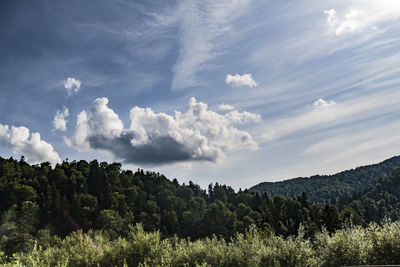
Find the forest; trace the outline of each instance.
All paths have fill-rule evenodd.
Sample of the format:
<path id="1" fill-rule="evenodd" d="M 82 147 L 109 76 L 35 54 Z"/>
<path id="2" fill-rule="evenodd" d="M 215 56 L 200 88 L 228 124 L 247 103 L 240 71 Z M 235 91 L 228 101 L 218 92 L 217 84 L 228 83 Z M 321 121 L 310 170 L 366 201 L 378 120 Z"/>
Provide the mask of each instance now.
<path id="1" fill-rule="evenodd" d="M 243 190 L 237 192 L 227 185 L 210 184 L 206 190 L 191 182 L 182 185 L 175 179 L 171 181 L 161 174 L 140 169 L 135 172 L 121 169 L 121 164 L 92 161 L 65 161 L 52 168 L 49 163 L 29 165 L 22 156 L 20 160 L 0 158 L 0 263 L 7 266 L 209 266 L 338 266 L 346 264 L 400 263 L 400 225 L 398 221 L 400 214 L 400 169 L 395 170 L 400 157 L 393 158 L 381 163 L 343 172 L 339 176 L 353 177 L 353 184 L 364 184 L 330 201 L 310 201 L 305 191 L 293 197 Z"/>
<path id="2" fill-rule="evenodd" d="M 251 192 L 262 193 L 268 193 L 269 196 L 280 195 L 290 197 L 297 197 L 304 191 L 312 202 L 322 203 L 326 201 L 334 202 L 344 198 L 353 196 L 354 192 L 361 192 L 368 188 L 370 185 L 374 185 L 377 180 L 384 175 L 388 175 L 393 171 L 400 168 L 400 156 L 396 156 L 377 164 L 359 167 L 351 170 L 347 170 L 333 175 L 317 175 L 309 177 L 302 177 L 290 179 L 278 182 L 263 182 L 254 186 L 249 189 Z"/>

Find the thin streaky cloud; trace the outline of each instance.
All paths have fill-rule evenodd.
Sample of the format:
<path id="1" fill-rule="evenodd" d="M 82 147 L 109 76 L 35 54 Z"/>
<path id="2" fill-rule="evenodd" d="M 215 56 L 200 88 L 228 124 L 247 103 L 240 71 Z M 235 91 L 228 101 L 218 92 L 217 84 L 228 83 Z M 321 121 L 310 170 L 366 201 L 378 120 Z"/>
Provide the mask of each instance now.
<path id="1" fill-rule="evenodd" d="M 383 93 L 379 92 L 374 94 L 362 97 L 358 99 L 352 99 L 344 102 L 326 101 L 322 99 L 316 100 L 313 104 L 293 112 L 294 115 L 279 119 L 267 121 L 268 126 L 263 126 L 264 132 L 259 139 L 263 141 L 270 141 L 283 138 L 291 134 L 301 132 L 308 131 L 312 132 L 323 129 L 334 125 L 339 126 L 351 122 L 356 122 L 368 118 L 372 118 L 378 116 L 383 113 L 388 113 L 398 111 L 400 92 Z"/>
<path id="2" fill-rule="evenodd" d="M 180 22 L 179 49 L 179 53 L 178 58 L 173 68 L 174 76 L 173 74 L 172 89 L 180 89 L 199 85 L 201 82 L 196 74 L 206 68 L 206 64 L 216 57 L 217 52 L 215 43 L 217 38 L 222 36 L 231 30 L 231 23 L 242 14 L 243 14 L 250 3 L 250 0 L 228 1 L 229 0 L 217 1 L 205 0 L 207 1 L 182 1 L 179 6 L 178 13 Z"/>

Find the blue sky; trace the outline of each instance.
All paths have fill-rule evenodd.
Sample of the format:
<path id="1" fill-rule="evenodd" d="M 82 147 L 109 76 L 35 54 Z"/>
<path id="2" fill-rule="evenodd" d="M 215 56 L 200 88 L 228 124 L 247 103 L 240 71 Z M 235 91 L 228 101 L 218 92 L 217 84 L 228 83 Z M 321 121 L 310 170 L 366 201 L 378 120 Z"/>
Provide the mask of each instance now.
<path id="1" fill-rule="evenodd" d="M 142 168 L 157 171 L 182 182 L 192 180 L 204 187 L 213 182 L 225 183 L 236 188 L 246 188 L 263 181 L 275 181 L 293 177 L 332 173 L 380 161 L 400 153 L 400 2 L 396 0 L 290 1 L 150 1 L 6 1 L 0 2 L 0 156 L 18 158 L 23 154 L 29 163 L 49 161 L 55 164 L 63 160 L 93 159 L 122 162 L 125 168 Z"/>

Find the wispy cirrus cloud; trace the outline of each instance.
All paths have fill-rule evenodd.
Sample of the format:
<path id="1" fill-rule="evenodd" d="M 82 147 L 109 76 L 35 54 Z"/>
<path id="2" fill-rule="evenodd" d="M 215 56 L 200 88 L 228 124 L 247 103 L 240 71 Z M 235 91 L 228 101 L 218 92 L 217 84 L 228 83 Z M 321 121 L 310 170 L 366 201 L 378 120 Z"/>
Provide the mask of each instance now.
<path id="1" fill-rule="evenodd" d="M 310 105 L 306 107 L 299 111 L 295 112 L 296 115 L 286 117 L 269 123 L 269 130 L 262 135 L 264 140 L 269 141 L 280 138 L 295 132 L 316 127 L 335 120 L 338 116 L 338 112 L 339 107 L 337 105 L 334 101 L 326 101 L 322 99 L 318 99 Z"/>
<path id="2" fill-rule="evenodd" d="M 176 111 L 174 116 L 163 113 L 155 113 L 151 108 L 133 107 L 130 112 L 131 124 L 129 128 L 124 128 L 123 124 L 116 113 L 107 106 L 109 100 L 105 98 L 97 98 L 88 112 L 83 111 L 79 114 L 75 131 L 65 140 L 68 145 L 82 151 L 104 151 L 112 154 L 117 158 L 121 159 L 128 163 L 157 164 L 191 161 L 200 161 L 217 162 L 223 159 L 227 152 L 242 147 L 253 149 L 259 147 L 248 132 L 236 128 L 235 124 L 244 124 L 261 121 L 260 115 L 248 112 L 241 112 L 234 110 L 222 115 L 208 109 L 207 103 L 198 102 L 194 97 L 189 100 L 189 110 L 184 113 Z"/>
<path id="3" fill-rule="evenodd" d="M 332 162 L 339 159 L 344 158 L 348 159 L 358 154 L 369 152 L 374 150 L 378 147 L 383 147 L 393 155 L 397 154 L 396 148 L 400 145 L 400 126 L 398 123 L 388 123 L 390 124 L 381 125 L 375 129 L 368 129 L 368 126 L 361 131 L 343 131 L 336 136 L 327 138 L 317 142 L 307 147 L 304 152 L 305 155 L 325 154 L 330 155 L 325 161 L 328 162 Z"/>
<path id="4" fill-rule="evenodd" d="M 264 141 L 270 141 L 283 138 L 289 135 L 302 133 L 302 135 L 320 130 L 326 129 L 331 126 L 338 128 L 350 122 L 356 123 L 366 119 L 370 119 L 388 113 L 397 111 L 399 102 L 400 92 L 379 92 L 370 95 L 362 96 L 356 99 L 350 99 L 342 102 L 328 101 L 321 99 L 316 100 L 312 104 L 297 110 L 283 118 L 267 121 L 264 130 L 267 129 L 265 133 L 262 133 L 260 139 Z"/>
<path id="5" fill-rule="evenodd" d="M 180 23 L 180 28 L 179 43 L 180 43 L 178 59 L 173 68 L 174 74 L 172 84 L 172 89 L 178 89 L 200 85 L 196 75 L 200 71 L 206 69 L 206 65 L 210 60 L 214 59 L 218 52 L 216 49 L 216 40 L 231 30 L 231 23 L 245 11 L 251 0 L 238 0 L 234 1 L 222 0 L 216 1 L 207 0 L 203 1 L 182 1 L 179 7 L 178 12 Z"/>
<path id="6" fill-rule="evenodd" d="M 387 158 L 398 155 L 398 148 L 400 145 L 400 124 L 396 122 L 390 122 L 379 120 L 374 123 L 375 127 L 371 128 L 371 122 L 367 122 L 360 124 L 352 125 L 348 130 L 336 129 L 334 135 L 316 141 L 305 148 L 302 156 L 311 158 L 316 157 L 320 159 L 317 164 L 319 169 L 323 169 L 325 173 L 332 173 L 351 168 L 367 164 L 375 163 Z"/>

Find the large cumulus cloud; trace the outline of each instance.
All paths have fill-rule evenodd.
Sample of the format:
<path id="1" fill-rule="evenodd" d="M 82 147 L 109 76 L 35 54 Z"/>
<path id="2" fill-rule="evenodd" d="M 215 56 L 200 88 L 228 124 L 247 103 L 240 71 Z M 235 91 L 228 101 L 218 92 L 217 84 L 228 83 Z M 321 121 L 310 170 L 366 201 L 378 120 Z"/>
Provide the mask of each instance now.
<path id="1" fill-rule="evenodd" d="M 131 125 L 127 129 L 114 111 L 107 106 L 108 98 L 97 98 L 89 111 L 83 111 L 78 115 L 76 129 L 65 141 L 69 146 L 74 147 L 81 151 L 109 151 L 116 157 L 130 163 L 155 164 L 163 164 L 175 162 L 204 160 L 212 162 L 216 162 L 224 158 L 227 152 L 240 147 L 245 147 L 251 149 L 256 149 L 257 145 L 248 132 L 238 129 L 235 125 L 261 121 L 260 115 L 247 112 L 241 112 L 234 110 L 224 114 L 219 114 L 208 109 L 207 104 L 198 101 L 194 98 L 190 98 L 188 111 L 183 113 L 176 110 L 174 116 L 163 113 L 155 113 L 151 108 L 133 107 L 130 112 Z"/>
<path id="2" fill-rule="evenodd" d="M 61 160 L 57 152 L 55 152 L 52 146 L 48 143 L 42 140 L 39 133 L 33 133 L 30 135 L 29 129 L 23 126 L 18 127 L 5 125 L 0 124 L 0 145 L 2 145 L 11 148 L 14 152 L 25 156 L 26 160 L 31 163 L 40 163 L 46 161 L 50 162 L 53 166 L 58 163 L 61 163 Z"/>

